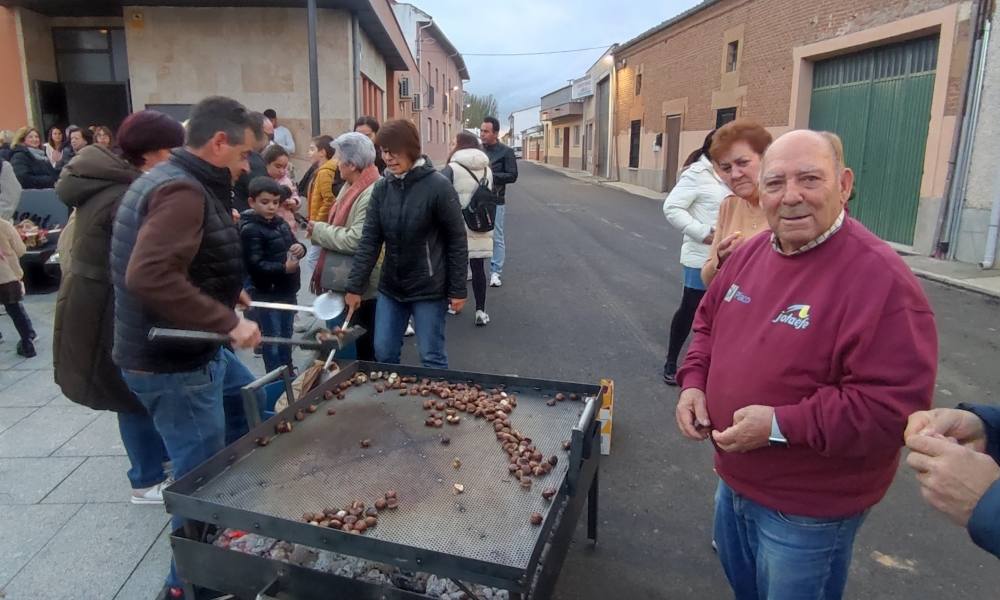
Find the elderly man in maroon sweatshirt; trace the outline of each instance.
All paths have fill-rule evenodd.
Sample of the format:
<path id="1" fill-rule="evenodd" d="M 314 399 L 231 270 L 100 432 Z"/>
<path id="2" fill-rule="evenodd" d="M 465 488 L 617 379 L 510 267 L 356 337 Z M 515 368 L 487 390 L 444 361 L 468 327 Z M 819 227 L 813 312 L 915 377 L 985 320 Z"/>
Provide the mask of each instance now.
<path id="1" fill-rule="evenodd" d="M 853 173 L 844 166 L 840 141 L 833 134 L 795 130 L 782 136 L 767 150 L 761 170 L 760 199 L 771 229 L 749 240 L 726 262 L 698 308 L 693 342 L 678 377 L 682 391 L 675 415 L 683 435 L 695 440 L 711 439 L 716 448 L 715 467 L 720 477 L 716 498 L 714 534 L 722 564 L 737 600 L 835 599 L 842 597 L 856 533 L 870 508 L 882 499 L 896 471 L 908 415 L 930 406 L 937 362 L 937 339 L 933 313 L 917 281 L 892 249 L 844 212 L 853 184 Z"/>

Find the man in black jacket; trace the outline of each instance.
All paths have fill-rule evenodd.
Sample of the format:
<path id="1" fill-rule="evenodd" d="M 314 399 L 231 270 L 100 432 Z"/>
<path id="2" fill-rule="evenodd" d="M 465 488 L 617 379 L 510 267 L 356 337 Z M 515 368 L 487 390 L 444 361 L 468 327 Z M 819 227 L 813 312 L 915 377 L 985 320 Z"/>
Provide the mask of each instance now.
<path id="1" fill-rule="evenodd" d="M 489 158 L 496 192 L 499 200 L 495 217 L 495 227 L 493 232 L 494 246 L 491 264 L 491 272 L 490 287 L 498 287 L 502 285 L 501 276 L 505 260 L 505 241 L 504 228 L 505 206 L 505 185 L 514 183 L 518 176 L 516 160 L 512 149 L 498 141 L 499 129 L 499 122 L 495 117 L 489 116 L 484 119 L 480 129 L 480 137 L 483 143 L 483 149 Z"/>
<path id="2" fill-rule="evenodd" d="M 113 360 L 121 369 L 126 384 L 149 413 L 173 463 L 175 477 L 180 478 L 248 430 L 239 390 L 255 378 L 230 349 L 217 342 L 186 343 L 148 340 L 148 332 L 154 327 L 188 329 L 227 334 L 233 348 L 249 348 L 260 342 L 258 326 L 233 310 L 237 303 L 249 304 L 249 298 L 241 291 L 244 275 L 241 239 L 232 218 L 230 197 L 233 181 L 248 168 L 246 161 L 257 129 L 242 105 L 228 98 L 210 96 L 195 106 L 188 121 L 185 146 L 131 184 L 117 211 L 113 231 L 110 264 L 115 296 Z M 174 566 L 165 586 L 169 598 L 184 598 Z M 184 521 L 175 517 L 173 527 L 179 527 Z"/>
<path id="3" fill-rule="evenodd" d="M 375 319 L 375 354 L 378 362 L 399 364 L 403 337 L 409 318 L 413 317 L 422 364 L 429 368 L 447 369 L 448 361 L 445 346 L 445 315 L 449 305 L 456 312 L 461 312 L 467 296 L 465 276 L 468 262 L 466 229 L 457 194 L 451 184 L 421 153 L 419 134 L 414 124 L 406 120 L 395 120 L 384 123 L 376 137 L 387 165 L 383 179 L 374 184 L 360 242 L 355 253 L 345 300 L 353 312 L 359 307 L 371 273 L 385 244 Z"/>

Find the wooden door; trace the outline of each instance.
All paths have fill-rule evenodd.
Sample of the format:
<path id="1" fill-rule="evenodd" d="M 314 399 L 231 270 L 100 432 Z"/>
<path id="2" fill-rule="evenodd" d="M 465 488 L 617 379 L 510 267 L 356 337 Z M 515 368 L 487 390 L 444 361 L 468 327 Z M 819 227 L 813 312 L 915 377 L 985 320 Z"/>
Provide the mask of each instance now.
<path id="1" fill-rule="evenodd" d="M 563 127 L 563 152 L 562 165 L 565 169 L 569 167 L 570 141 L 570 127 Z"/>
<path id="2" fill-rule="evenodd" d="M 679 165 L 679 148 L 682 119 L 681 115 L 671 115 L 666 118 L 665 141 L 665 151 L 666 155 L 664 179 L 664 190 L 669 192 L 676 184 Z"/>

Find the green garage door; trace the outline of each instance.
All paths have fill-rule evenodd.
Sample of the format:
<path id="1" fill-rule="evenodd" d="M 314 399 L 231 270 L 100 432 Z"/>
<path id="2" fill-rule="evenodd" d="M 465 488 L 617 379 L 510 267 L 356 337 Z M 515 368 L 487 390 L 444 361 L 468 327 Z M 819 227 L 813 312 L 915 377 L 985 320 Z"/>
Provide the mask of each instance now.
<path id="1" fill-rule="evenodd" d="M 934 36 L 885 46 L 818 62 L 814 66 L 809 128 L 837 132 L 843 139 L 847 163 L 856 175 L 854 197 L 849 204 L 851 213 L 882 239 L 909 245 L 913 242 L 937 58 L 938 38 Z"/>

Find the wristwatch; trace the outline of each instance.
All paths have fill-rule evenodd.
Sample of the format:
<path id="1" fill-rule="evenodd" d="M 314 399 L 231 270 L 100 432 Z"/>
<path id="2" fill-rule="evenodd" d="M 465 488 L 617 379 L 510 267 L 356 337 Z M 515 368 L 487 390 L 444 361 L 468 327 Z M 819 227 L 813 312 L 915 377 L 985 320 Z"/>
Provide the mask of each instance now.
<path id="1" fill-rule="evenodd" d="M 781 432 L 775 415 L 772 415 L 771 431 L 768 439 L 770 446 L 783 447 L 788 447 L 788 442 L 784 435 Z"/>

